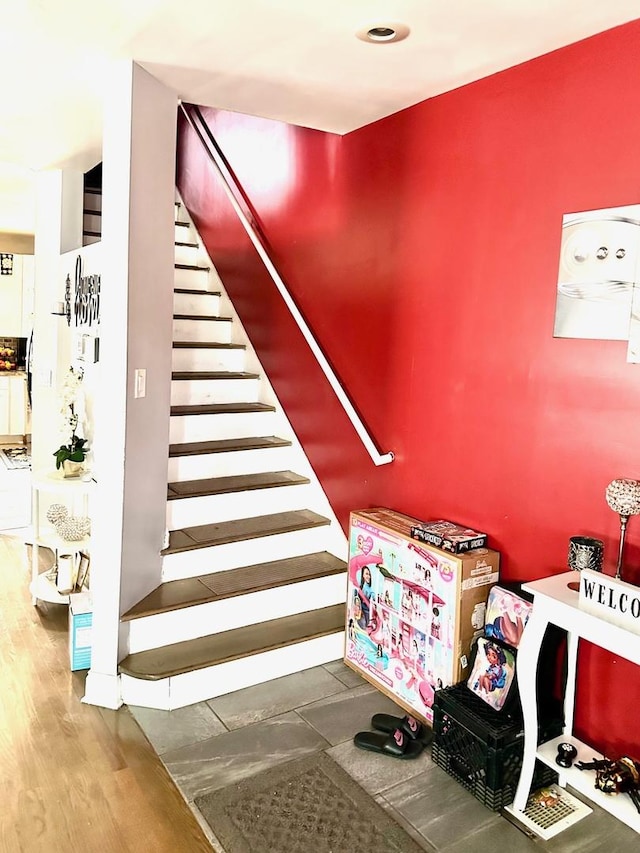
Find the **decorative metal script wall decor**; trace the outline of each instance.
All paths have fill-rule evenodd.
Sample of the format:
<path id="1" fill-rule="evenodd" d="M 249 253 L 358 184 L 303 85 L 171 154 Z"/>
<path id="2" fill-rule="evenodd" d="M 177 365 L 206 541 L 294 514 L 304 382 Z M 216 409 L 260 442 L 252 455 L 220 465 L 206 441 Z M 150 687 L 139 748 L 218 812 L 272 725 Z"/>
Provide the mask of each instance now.
<path id="1" fill-rule="evenodd" d="M 98 324 L 100 311 L 100 298 L 101 278 L 100 274 L 82 275 L 82 256 L 78 255 L 75 269 L 73 303 L 73 313 L 76 326 Z M 71 325 L 71 282 L 70 275 L 67 275 L 65 283 L 65 312 L 68 324 Z"/>

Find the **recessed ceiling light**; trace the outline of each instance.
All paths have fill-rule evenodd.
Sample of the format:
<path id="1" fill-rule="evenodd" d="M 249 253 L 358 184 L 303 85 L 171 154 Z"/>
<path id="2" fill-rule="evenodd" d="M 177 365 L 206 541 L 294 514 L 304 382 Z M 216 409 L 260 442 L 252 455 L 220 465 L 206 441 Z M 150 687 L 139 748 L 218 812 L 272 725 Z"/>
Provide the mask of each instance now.
<path id="1" fill-rule="evenodd" d="M 376 25 L 363 28 L 356 33 L 357 38 L 366 42 L 380 44 L 397 42 L 406 38 L 409 34 L 410 30 L 406 25 L 395 23 L 381 23 Z"/>

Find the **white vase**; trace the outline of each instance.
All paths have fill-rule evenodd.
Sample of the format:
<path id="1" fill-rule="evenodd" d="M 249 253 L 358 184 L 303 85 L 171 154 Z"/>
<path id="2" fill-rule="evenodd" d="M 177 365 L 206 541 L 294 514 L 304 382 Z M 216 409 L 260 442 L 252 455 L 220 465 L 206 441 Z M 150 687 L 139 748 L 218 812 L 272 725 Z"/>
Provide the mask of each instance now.
<path id="1" fill-rule="evenodd" d="M 73 591 L 77 577 L 79 554 L 59 554 L 57 560 L 57 575 L 56 586 L 60 594 L 68 594 Z"/>

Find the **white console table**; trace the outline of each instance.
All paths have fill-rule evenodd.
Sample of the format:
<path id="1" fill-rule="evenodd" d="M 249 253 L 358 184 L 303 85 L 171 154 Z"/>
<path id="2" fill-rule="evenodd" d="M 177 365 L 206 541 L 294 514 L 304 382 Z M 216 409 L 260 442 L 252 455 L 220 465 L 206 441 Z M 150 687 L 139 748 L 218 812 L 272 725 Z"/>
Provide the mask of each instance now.
<path id="1" fill-rule="evenodd" d="M 45 546 L 55 552 L 57 562 L 60 549 L 76 554 L 89 548 L 90 536 L 78 541 L 69 541 L 61 539 L 50 526 L 43 526 L 41 519 L 41 493 L 48 493 L 55 496 L 58 500 L 70 505 L 71 514 L 77 510 L 76 504 L 80 499 L 82 515 L 89 515 L 88 499 L 95 484 L 92 480 L 86 481 L 79 479 L 65 479 L 56 472 L 34 472 L 32 479 L 32 513 L 33 535 L 31 577 L 30 590 L 33 604 L 40 600 L 52 603 L 69 604 L 69 595 L 59 593 L 54 583 L 50 580 L 47 572 L 39 573 L 39 548 Z"/>
<path id="2" fill-rule="evenodd" d="M 568 588 L 568 582 L 576 579 L 578 573 L 568 572 L 523 585 L 523 589 L 534 596 L 533 609 L 522 636 L 518 651 L 518 682 L 524 717 L 524 748 L 522 770 L 512 809 L 515 813 L 525 811 L 537 758 L 558 772 L 561 786 L 569 785 L 632 828 L 640 834 L 640 815 L 627 794 L 607 795 L 596 789 L 594 771 L 578 770 L 574 764 L 579 761 L 587 762 L 605 757 L 573 736 L 578 639 L 582 638 L 636 664 L 640 664 L 640 636 L 603 620 L 578 607 L 579 593 Z M 537 744 L 538 732 L 536 672 L 541 645 L 549 623 L 567 631 L 568 672 L 564 701 L 564 734 L 542 745 Z M 563 769 L 556 764 L 557 748 L 560 742 L 570 742 L 576 747 L 578 754 L 571 768 Z M 606 756 L 613 759 L 621 756 Z"/>

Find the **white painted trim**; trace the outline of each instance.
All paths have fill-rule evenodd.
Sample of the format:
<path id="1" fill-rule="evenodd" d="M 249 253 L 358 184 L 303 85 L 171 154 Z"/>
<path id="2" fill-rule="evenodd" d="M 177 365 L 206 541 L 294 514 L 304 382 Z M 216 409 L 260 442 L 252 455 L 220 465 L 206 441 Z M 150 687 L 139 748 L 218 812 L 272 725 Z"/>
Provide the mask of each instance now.
<path id="1" fill-rule="evenodd" d="M 116 710 L 123 704 L 121 690 L 120 677 L 116 675 L 104 673 L 100 673 L 90 670 L 85 681 L 85 694 L 81 701 L 86 704 L 94 705 L 111 709 Z"/>

